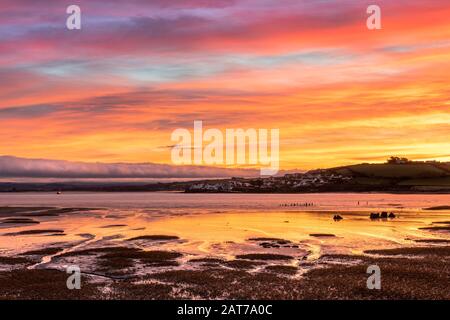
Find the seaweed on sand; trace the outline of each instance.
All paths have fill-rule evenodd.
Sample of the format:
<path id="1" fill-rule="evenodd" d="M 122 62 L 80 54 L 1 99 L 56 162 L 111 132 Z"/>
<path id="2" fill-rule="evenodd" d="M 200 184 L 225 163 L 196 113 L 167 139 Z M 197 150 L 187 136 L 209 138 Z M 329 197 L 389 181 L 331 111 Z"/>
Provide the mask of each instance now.
<path id="1" fill-rule="evenodd" d="M 364 253 L 383 255 L 391 256 L 396 255 L 400 255 L 423 256 L 433 256 L 446 257 L 450 257 L 450 246 L 446 246 L 442 247 L 416 247 L 402 248 L 390 249 L 368 250 Z"/>
<path id="2" fill-rule="evenodd" d="M 97 264 L 101 271 L 111 274 L 119 274 L 130 273 L 131 269 L 136 266 L 136 262 L 139 262 L 147 266 L 154 267 L 177 266 L 178 262 L 175 260 L 183 255 L 181 253 L 168 251 L 145 251 L 139 248 L 121 247 L 101 247 L 99 248 L 91 248 L 77 251 L 67 252 L 59 256 L 59 258 L 89 256 L 95 255 L 97 260 Z"/>
<path id="3" fill-rule="evenodd" d="M 237 259 L 256 260 L 290 260 L 295 259 L 291 256 L 279 254 L 261 253 L 255 253 L 253 254 L 245 254 L 237 255 L 236 257 Z"/>
<path id="4" fill-rule="evenodd" d="M 436 231 L 450 231 L 450 225 L 446 225 L 448 226 L 438 226 L 424 227 L 420 228 L 421 230 Z"/>
<path id="5" fill-rule="evenodd" d="M 34 255 L 41 256 L 52 255 L 57 254 L 57 253 L 62 251 L 64 248 L 60 247 L 48 247 L 50 248 L 46 248 L 28 251 L 22 253 L 19 255 L 26 256 Z"/>
<path id="6" fill-rule="evenodd" d="M 275 265 L 271 265 L 273 266 L 267 266 L 265 269 L 265 270 L 276 273 L 277 274 L 281 274 L 292 275 L 296 274 L 298 270 L 297 267 L 293 266 Z"/>
<path id="7" fill-rule="evenodd" d="M 54 299 L 100 299 L 102 295 L 99 289 L 99 285 L 95 285 L 87 281 L 82 281 L 82 290 L 69 290 L 67 287 L 67 273 L 62 271 L 45 269 L 35 269 L 31 270 L 24 269 L 20 270 L 14 270 L 6 272 L 0 272 L 0 299 L 6 299 L 10 300 L 15 299 L 25 300 L 32 299 L 43 299 L 47 300 Z"/>
<path id="8" fill-rule="evenodd" d="M 59 234 L 63 234 L 64 232 L 63 230 L 57 229 L 38 229 L 34 230 L 25 230 L 12 233 L 3 234 L 6 236 L 11 236 L 30 235 L 45 235 L 52 234 L 50 235 Z"/>
<path id="9" fill-rule="evenodd" d="M 337 237 L 333 234 L 319 233 L 314 233 L 309 235 L 312 237 L 316 237 L 320 238 L 325 237 L 325 238 L 332 237 Z"/>
<path id="10" fill-rule="evenodd" d="M 436 206 L 432 207 L 424 208 L 424 210 L 450 210 L 450 206 L 446 205 L 442 205 L 444 206 Z"/>
<path id="11" fill-rule="evenodd" d="M 225 261 L 224 260 L 223 265 L 234 269 L 240 269 L 244 270 L 251 269 L 257 266 L 263 265 L 265 263 L 255 261 L 243 260 L 232 260 L 230 261 Z"/>
<path id="12" fill-rule="evenodd" d="M 31 262 L 31 261 L 25 258 L 19 257 L 8 257 L 0 256 L 0 264 L 9 265 L 16 265 L 27 264 Z"/>
<path id="13" fill-rule="evenodd" d="M 177 240 L 180 238 L 176 236 L 166 235 L 145 235 L 143 236 L 139 236 L 128 239 L 126 240 L 129 241 L 141 240 L 158 241 L 164 241 Z"/>
<path id="14" fill-rule="evenodd" d="M 7 219 L 3 219 L 0 223 L 3 224 L 38 224 L 41 222 L 26 218 L 8 218 Z"/>

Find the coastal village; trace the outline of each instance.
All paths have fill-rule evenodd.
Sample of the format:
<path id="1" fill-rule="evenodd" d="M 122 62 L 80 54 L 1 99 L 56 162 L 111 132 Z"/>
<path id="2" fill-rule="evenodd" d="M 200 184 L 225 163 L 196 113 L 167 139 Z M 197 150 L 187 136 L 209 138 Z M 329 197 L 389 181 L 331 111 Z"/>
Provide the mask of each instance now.
<path id="1" fill-rule="evenodd" d="M 318 169 L 300 173 L 291 173 L 280 176 L 249 178 L 236 178 L 217 180 L 206 180 L 193 182 L 185 186 L 184 191 L 190 193 L 230 193 L 234 192 L 249 193 L 284 193 L 315 192 L 364 192 L 383 191 L 402 192 L 406 191 L 413 192 L 422 192 L 437 191 L 446 193 L 450 191 L 450 163 L 434 161 L 414 161 L 401 157 L 390 157 L 385 163 L 377 164 L 370 164 L 366 163 L 327 169 Z"/>
<path id="2" fill-rule="evenodd" d="M 329 185 L 334 185 L 348 181 L 352 179 L 351 177 L 341 175 L 324 170 L 315 170 L 310 172 L 289 174 L 279 177 L 257 178 L 234 178 L 227 180 L 209 182 L 205 181 L 190 185 L 186 190 L 186 192 L 291 192 L 300 191 L 306 188 L 311 188 Z"/>

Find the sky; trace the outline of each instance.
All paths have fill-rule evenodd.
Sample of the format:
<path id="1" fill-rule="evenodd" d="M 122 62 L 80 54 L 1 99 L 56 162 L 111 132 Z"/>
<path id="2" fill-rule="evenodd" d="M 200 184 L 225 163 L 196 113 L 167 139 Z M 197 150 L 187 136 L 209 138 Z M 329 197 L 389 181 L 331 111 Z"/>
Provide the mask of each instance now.
<path id="1" fill-rule="evenodd" d="M 54 170 L 64 168 L 75 176 L 103 177 L 91 163 L 105 166 L 147 164 L 148 176 L 163 177 L 187 177 L 171 163 L 171 133 L 178 128 L 193 129 L 193 120 L 202 120 L 204 128 L 263 128 L 280 130 L 280 165 L 283 170 L 304 170 L 367 162 L 381 162 L 391 155 L 405 156 L 412 159 L 450 161 L 450 2 L 446 0 L 186 0 L 130 0 L 126 1 L 72 0 L 0 0 L 0 177 L 29 176 L 28 172 L 40 172 L 38 176 L 57 176 Z M 382 30 L 367 30 L 367 8 L 371 4 L 379 4 L 382 14 Z M 68 30 L 66 8 L 73 3 L 81 7 L 82 30 Z M 193 169 L 196 176 L 212 176 L 214 172 Z M 140 176 L 134 168 L 128 176 Z"/>

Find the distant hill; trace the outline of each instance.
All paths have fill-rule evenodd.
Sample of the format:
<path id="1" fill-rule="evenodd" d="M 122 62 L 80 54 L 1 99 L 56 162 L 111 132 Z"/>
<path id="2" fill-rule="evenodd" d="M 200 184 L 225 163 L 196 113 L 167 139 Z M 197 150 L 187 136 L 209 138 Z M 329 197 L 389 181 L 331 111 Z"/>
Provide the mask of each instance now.
<path id="1" fill-rule="evenodd" d="M 450 176 L 450 165 L 445 163 L 411 163 L 409 164 L 360 164 L 341 167 L 328 169 L 329 170 L 345 176 L 359 177 L 376 178 L 401 179 L 433 178 L 435 178 Z"/>
<path id="2" fill-rule="evenodd" d="M 351 184 L 363 186 L 372 186 L 377 189 L 384 188 L 387 190 L 412 191 L 450 191 L 450 163 L 434 162 L 408 162 L 410 163 L 394 164 L 389 163 L 379 164 L 361 164 L 325 169 L 328 172 L 341 175 L 347 177 L 351 177 Z"/>

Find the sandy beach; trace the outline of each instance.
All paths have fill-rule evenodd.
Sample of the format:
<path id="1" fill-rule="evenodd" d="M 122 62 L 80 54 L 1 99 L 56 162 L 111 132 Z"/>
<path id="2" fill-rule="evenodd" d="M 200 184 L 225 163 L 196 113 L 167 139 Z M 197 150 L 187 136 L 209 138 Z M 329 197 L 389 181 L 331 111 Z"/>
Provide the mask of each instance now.
<path id="1" fill-rule="evenodd" d="M 54 200 L 55 195 L 24 195 L 20 198 L 2 196 L 0 214 L 0 299 L 450 299 L 448 288 L 450 281 L 450 210 L 445 206 L 449 196 L 403 195 L 276 195 L 265 199 L 264 208 L 260 204 L 264 196 L 238 195 L 233 206 L 220 206 L 225 198 L 216 195 L 150 194 L 136 195 L 135 207 L 125 200 L 108 203 L 108 197 L 118 199 L 118 195 L 84 195 L 85 199 L 103 199 L 98 201 L 85 201 L 89 206 L 79 206 L 79 194 L 65 194 Z M 381 268 L 382 290 L 368 290 L 366 285 L 368 265 L 377 265 Z M 67 278 L 66 267 L 78 265 L 82 274 L 81 290 L 69 290 L 66 285 Z M 369 219 L 370 212 L 394 212 L 395 218 Z M 285 207 L 284 203 L 302 203 L 303 197 L 315 205 L 309 207 L 293 206 Z M 343 217 L 339 222 L 332 219 L 336 213 Z M 206 199 L 189 206 L 200 198 Z M 15 204 L 3 205 L 8 201 Z"/>

